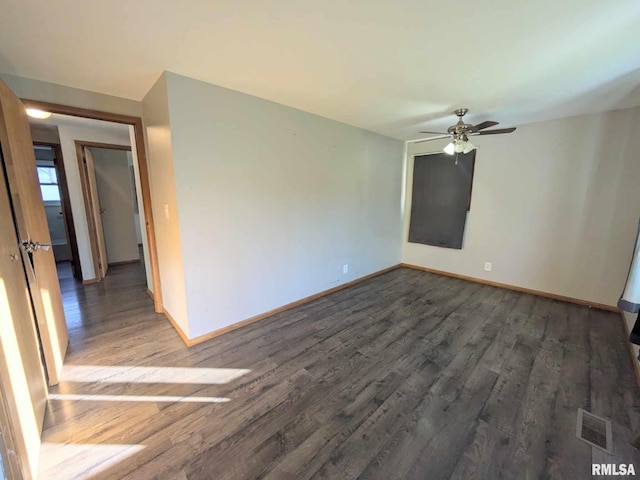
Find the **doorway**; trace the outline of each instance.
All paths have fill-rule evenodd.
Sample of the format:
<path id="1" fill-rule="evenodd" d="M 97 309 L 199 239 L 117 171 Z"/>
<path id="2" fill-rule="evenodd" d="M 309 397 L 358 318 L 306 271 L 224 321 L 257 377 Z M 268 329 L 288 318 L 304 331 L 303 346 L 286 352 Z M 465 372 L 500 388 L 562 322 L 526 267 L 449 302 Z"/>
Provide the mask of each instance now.
<path id="1" fill-rule="evenodd" d="M 34 142 L 34 152 L 36 160 L 38 179 L 45 209 L 53 251 L 59 278 L 75 278 L 82 282 L 82 275 L 79 261 L 79 257 L 73 217 L 71 213 L 71 204 L 65 170 L 59 143 Z"/>
<path id="2" fill-rule="evenodd" d="M 144 240 L 142 233 L 139 205 L 133 163 L 133 158 L 130 146 L 89 142 L 76 140 L 75 143 L 89 230 L 89 234 L 96 281 L 100 281 L 107 275 L 109 267 L 138 262 L 145 259 L 143 253 Z"/>
<path id="3" fill-rule="evenodd" d="M 136 252 L 139 243 L 143 244 L 148 289 L 154 301 L 155 312 L 162 313 L 162 301 L 151 204 L 145 146 L 142 135 L 142 121 L 138 118 L 88 110 L 48 103 L 23 99 L 24 106 L 51 112 L 54 116 L 65 116 L 66 122 L 81 121 L 92 123 L 108 123 L 125 129 L 128 133 L 127 142 L 118 141 L 110 142 L 110 147 L 116 145 L 128 149 L 132 158 L 129 167 L 133 167 L 135 180 L 135 198 L 140 218 L 140 234 L 143 242 L 136 242 Z M 85 247 L 89 242 L 89 221 L 85 199 L 81 187 L 74 191 L 74 187 L 80 187 L 83 180 L 80 169 L 74 155 L 79 147 L 75 142 L 88 144 L 89 148 L 100 148 L 100 144 L 108 143 L 77 137 L 73 139 L 73 146 L 70 150 L 62 137 L 60 142 L 69 185 L 72 212 L 75 223 L 80 265 L 83 283 L 93 283 L 98 280 L 94 267 L 94 249 Z M 109 261 L 107 257 L 106 262 L 107 269 Z"/>

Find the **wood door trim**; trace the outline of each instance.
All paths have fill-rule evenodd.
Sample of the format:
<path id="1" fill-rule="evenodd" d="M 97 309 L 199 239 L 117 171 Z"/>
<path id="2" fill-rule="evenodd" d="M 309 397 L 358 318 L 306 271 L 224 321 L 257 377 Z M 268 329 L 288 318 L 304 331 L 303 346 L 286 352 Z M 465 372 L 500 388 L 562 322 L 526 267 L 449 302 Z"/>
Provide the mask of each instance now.
<path id="1" fill-rule="evenodd" d="M 55 163 L 58 173 L 58 184 L 62 192 L 61 199 L 63 215 L 71 251 L 75 273 L 74 277 L 81 281 L 83 280 L 79 256 L 77 241 L 77 237 L 71 204 L 66 171 L 60 145 L 55 143 L 34 141 L 33 144 L 40 146 L 47 146 L 53 149 L 55 154 L 54 165 Z"/>
<path id="2" fill-rule="evenodd" d="M 69 106 L 36 100 L 20 98 L 26 108 L 34 108 L 60 114 L 101 120 L 124 124 L 135 125 L 136 121 L 142 120 L 138 117 L 106 112 L 97 111 L 78 107 Z"/>
<path id="3" fill-rule="evenodd" d="M 142 118 L 93 110 L 28 99 L 20 99 L 27 108 L 37 108 L 56 113 L 132 125 L 134 130 L 142 199 L 145 218 L 150 267 L 154 294 L 154 308 L 157 313 L 163 313 L 161 287 L 154 222 L 150 190 L 150 181 L 144 136 Z"/>
<path id="4" fill-rule="evenodd" d="M 130 151 L 132 150 L 131 146 L 127 145 L 123 145 L 95 142 L 86 141 L 82 140 L 84 141 L 80 141 L 83 146 L 93 148 L 100 148 L 113 150 L 117 150 Z"/>

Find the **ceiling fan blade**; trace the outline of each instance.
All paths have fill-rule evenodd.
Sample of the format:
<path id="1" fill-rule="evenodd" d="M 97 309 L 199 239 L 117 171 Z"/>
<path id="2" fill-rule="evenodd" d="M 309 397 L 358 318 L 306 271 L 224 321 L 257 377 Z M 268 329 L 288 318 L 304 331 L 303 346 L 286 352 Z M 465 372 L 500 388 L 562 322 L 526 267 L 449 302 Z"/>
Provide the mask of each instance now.
<path id="1" fill-rule="evenodd" d="M 513 127 L 509 128 L 491 130 L 489 130 L 481 131 L 474 134 L 476 135 L 483 135 L 500 134 L 511 133 L 516 130 L 516 127 Z"/>
<path id="2" fill-rule="evenodd" d="M 449 138 L 452 136 L 448 134 L 442 134 L 440 135 L 435 137 L 431 137 L 426 139 L 414 142 L 411 142 L 415 144 L 427 142 L 429 141 L 442 139 Z"/>
<path id="3" fill-rule="evenodd" d="M 419 133 L 433 134 L 440 135 L 448 135 L 447 133 L 443 132 L 425 131 L 420 131 Z"/>
<path id="4" fill-rule="evenodd" d="M 482 130 L 499 124 L 499 122 L 491 121 L 485 121 L 483 122 L 478 124 L 473 127 L 473 130 L 476 131 Z"/>

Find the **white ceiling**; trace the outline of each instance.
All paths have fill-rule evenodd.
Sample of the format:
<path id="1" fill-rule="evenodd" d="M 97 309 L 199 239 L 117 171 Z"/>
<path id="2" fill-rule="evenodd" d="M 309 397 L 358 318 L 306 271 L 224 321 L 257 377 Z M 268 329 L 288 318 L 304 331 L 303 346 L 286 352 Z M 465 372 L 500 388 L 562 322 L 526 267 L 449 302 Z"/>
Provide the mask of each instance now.
<path id="1" fill-rule="evenodd" d="M 640 0 L 561 0 L 501 0 L 444 2 L 432 0 L 268 0 L 192 0 L 185 2 L 162 0 L 55 0 L 0 0 L 0 71 L 140 101 L 164 69 L 254 95 L 401 139 L 420 139 L 419 129 L 444 129 L 456 119 L 450 113 L 457 107 L 469 107 L 472 124 L 491 118 L 506 126 L 579 114 L 640 105 Z"/>

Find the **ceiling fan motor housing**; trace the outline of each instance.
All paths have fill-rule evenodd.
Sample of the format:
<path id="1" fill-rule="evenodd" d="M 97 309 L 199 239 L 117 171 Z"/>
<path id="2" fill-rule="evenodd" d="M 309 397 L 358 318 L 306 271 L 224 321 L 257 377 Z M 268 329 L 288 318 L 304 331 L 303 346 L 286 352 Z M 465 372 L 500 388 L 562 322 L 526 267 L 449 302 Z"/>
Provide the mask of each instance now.
<path id="1" fill-rule="evenodd" d="M 457 137 L 468 133 L 473 131 L 474 129 L 472 124 L 467 124 L 463 122 L 462 117 L 468 112 L 468 108 L 461 108 L 454 111 L 454 112 L 459 118 L 458 122 L 454 125 L 448 128 L 447 132 L 456 136 Z"/>

